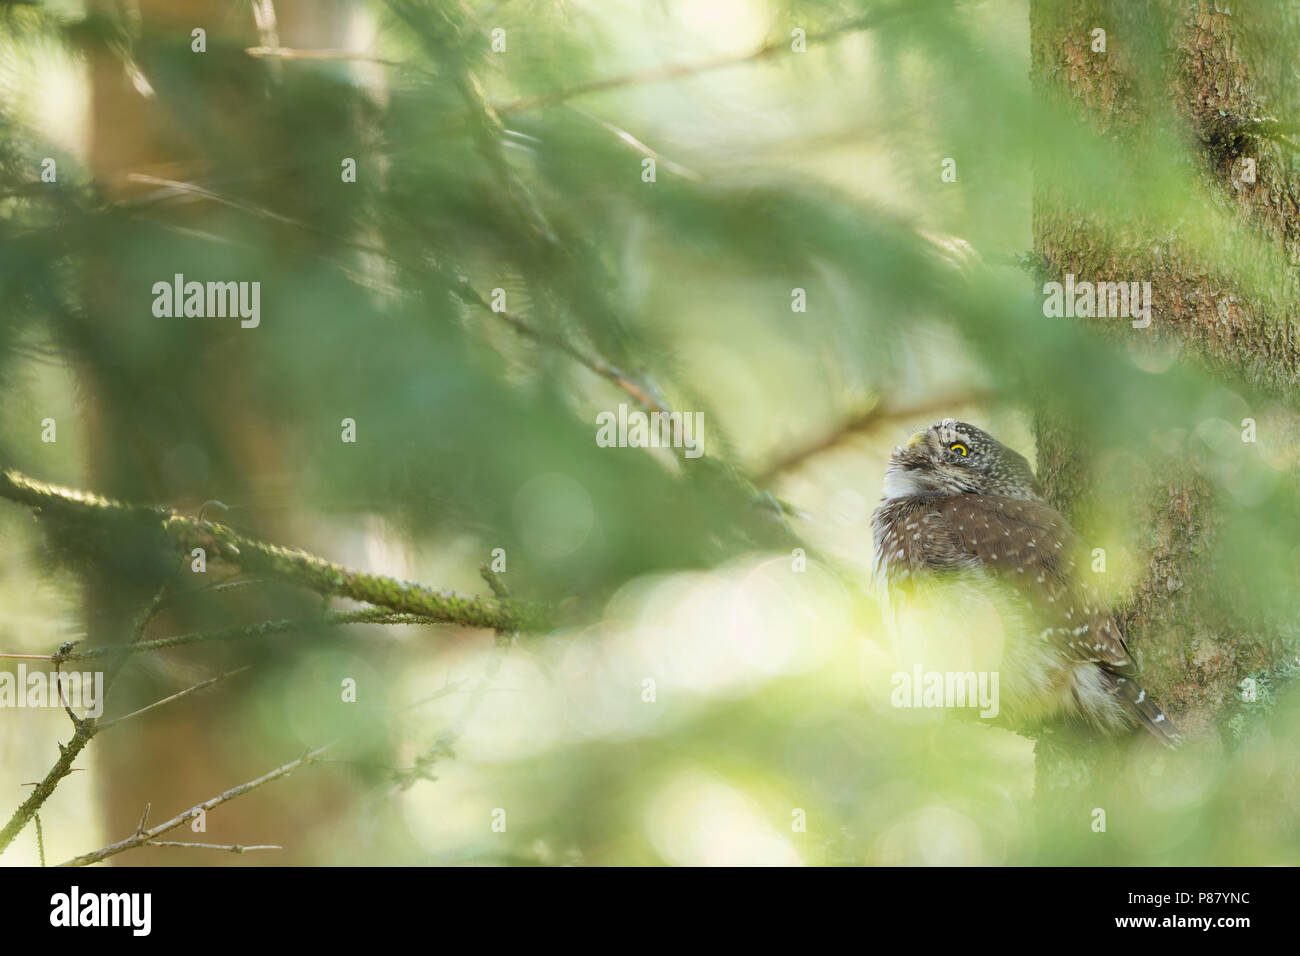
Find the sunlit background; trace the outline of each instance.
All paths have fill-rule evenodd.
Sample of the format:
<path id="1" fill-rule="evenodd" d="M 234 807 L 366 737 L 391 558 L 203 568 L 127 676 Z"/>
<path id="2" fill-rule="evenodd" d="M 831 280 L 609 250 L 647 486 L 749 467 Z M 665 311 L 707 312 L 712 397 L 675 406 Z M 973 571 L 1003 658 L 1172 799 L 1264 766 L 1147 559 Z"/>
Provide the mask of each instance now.
<path id="1" fill-rule="evenodd" d="M 137 3 L 0 5 L 0 462 L 41 479 L 194 513 L 217 498 L 231 527 L 355 567 L 464 593 L 487 593 L 479 568 L 504 548 L 510 594 L 560 606 L 560 625 L 497 645 L 493 632 L 440 626 L 358 626 L 138 656 L 129 663 L 107 711 L 120 714 L 247 663 L 244 674 L 103 734 L 41 811 L 46 859 L 55 863 L 132 833 L 147 802 L 158 821 L 341 736 L 335 757 L 211 813 L 202 841 L 285 846 L 244 856 L 171 848 L 131 850 L 116 864 L 765 864 L 1286 863 L 1300 851 L 1295 695 L 1289 691 L 1300 558 L 1297 419 L 1288 406 L 1179 364 L 1167 339 L 1114 343 L 1041 313 L 1040 279 L 1019 259 L 1033 248 L 1034 149 L 1112 199 L 1115 217 L 1170 214 L 1189 242 L 1211 244 L 1219 218 L 1177 161 L 1157 182 L 1109 164 L 1088 134 L 1036 109 L 1031 97 L 1029 2 L 858 2 L 839 0 L 308 3 L 141 0 Z M 1048 827 L 1035 814 L 1035 742 L 1003 728 L 889 705 L 889 677 L 899 666 L 870 583 L 871 521 L 891 447 L 940 417 L 971 420 L 1035 462 L 1034 419 L 1045 387 L 1076 414 L 1093 469 L 1086 534 L 1109 554 L 1101 591 L 1118 602 L 1147 565 L 1140 490 L 1165 476 L 1157 452 L 1197 461 L 1224 507 L 1216 561 L 1234 641 L 1269 649 L 1219 663 L 1186 646 L 1186 663 L 1262 680 L 1257 707 L 1225 706 L 1177 759 L 1137 749 L 1111 790 L 1106 834 L 1088 816 Z M 128 561 L 88 573 L 73 544 L 48 541 L 26 507 L 0 500 L 0 652 L 47 653 L 65 640 L 114 640 L 157 585 Z M 705 461 L 594 444 L 594 416 L 632 398 L 572 358 L 557 341 L 620 370 L 677 409 L 705 412 Z M 319 598 L 258 582 L 180 599 L 154 622 L 152 636 L 319 613 Z M 0 710 L 0 812 L 6 820 L 71 732 L 61 711 Z M 172 278 L 260 280 L 262 323 L 153 317 L 151 286 Z M 1214 254 L 1258 271 L 1242 281 L 1269 287 L 1276 264 L 1245 239 Z M 505 290 L 509 315 L 544 334 L 532 339 L 463 293 Z M 27 827 L 0 864 L 37 864 L 36 834 Z M 1264 439 L 1244 446 L 1237 422 L 1249 415 Z M 214 562 L 203 584 L 247 578 Z M 41 158 L 57 160 L 58 184 L 40 183 Z M 357 421 L 357 443 L 339 441 L 341 419 Z M 357 680 L 357 703 L 339 700 L 343 679 Z M 346 157 L 357 159 L 357 182 L 340 181 Z M 192 52 L 191 29 L 202 26 L 208 51 Z M 43 419 L 57 421 L 57 442 L 41 441 Z"/>

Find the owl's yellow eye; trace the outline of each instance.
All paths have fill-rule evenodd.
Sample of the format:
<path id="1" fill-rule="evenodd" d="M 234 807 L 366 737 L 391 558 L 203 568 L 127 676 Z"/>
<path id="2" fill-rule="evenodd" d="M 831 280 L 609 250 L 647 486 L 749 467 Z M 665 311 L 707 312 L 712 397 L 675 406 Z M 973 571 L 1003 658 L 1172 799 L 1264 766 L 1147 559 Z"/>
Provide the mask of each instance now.
<path id="1" fill-rule="evenodd" d="M 966 458 L 969 454 L 969 450 L 967 446 L 957 441 L 949 446 L 951 451 L 957 452 L 961 456 Z"/>

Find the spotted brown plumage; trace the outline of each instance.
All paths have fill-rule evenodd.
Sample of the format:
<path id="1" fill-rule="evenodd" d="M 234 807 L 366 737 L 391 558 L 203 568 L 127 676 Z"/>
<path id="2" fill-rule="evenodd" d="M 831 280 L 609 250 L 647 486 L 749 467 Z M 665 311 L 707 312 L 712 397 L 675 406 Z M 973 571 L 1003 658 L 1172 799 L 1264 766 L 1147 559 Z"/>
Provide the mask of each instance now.
<path id="1" fill-rule="evenodd" d="M 873 516 L 876 581 L 890 614 L 891 633 L 906 644 L 909 636 L 897 626 L 900 616 L 919 595 L 942 605 L 950 620 L 948 629 L 959 632 L 983 604 L 999 627 L 997 666 L 1006 717 L 1017 725 L 1037 725 L 1063 717 L 1077 719 L 1111 735 L 1142 726 L 1169 746 L 1179 739 L 1171 723 L 1138 685 L 1136 665 L 1104 600 L 1080 575 L 1080 541 L 1065 519 L 1046 502 L 1027 460 L 972 425 L 947 418 L 912 437 L 907 446 L 896 449 L 885 474 L 885 497 Z"/>

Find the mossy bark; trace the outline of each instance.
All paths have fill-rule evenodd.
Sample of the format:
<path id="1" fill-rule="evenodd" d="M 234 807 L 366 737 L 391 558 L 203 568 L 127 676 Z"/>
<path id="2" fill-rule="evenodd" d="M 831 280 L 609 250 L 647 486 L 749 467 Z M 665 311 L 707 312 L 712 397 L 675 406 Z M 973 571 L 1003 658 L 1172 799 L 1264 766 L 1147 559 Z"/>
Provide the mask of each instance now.
<path id="1" fill-rule="evenodd" d="M 1268 136 L 1273 128 L 1235 35 L 1234 17 L 1222 4 L 1092 0 L 1033 0 L 1031 7 L 1032 81 L 1042 104 L 1073 113 L 1082 125 L 1112 142 L 1118 158 L 1139 139 L 1158 131 L 1186 144 L 1193 163 L 1186 171 L 1202 184 L 1207 199 L 1242 229 L 1295 264 L 1300 246 L 1300 207 L 1288 153 Z M 1035 168 L 1034 239 L 1036 252 L 1054 278 L 1072 273 L 1081 281 L 1149 280 L 1152 285 L 1151 326 L 1140 330 L 1115 319 L 1080 319 L 1121 343 L 1161 348 L 1209 372 L 1230 387 L 1253 389 L 1295 405 L 1299 355 L 1295 298 L 1285 290 L 1261 290 L 1192 249 L 1168 224 L 1106 214 L 1104 195 L 1086 204 L 1058 178 L 1060 166 L 1041 162 Z M 1114 610 L 1143 672 L 1143 684 L 1185 734 L 1213 745 L 1226 714 L 1235 705 L 1242 675 L 1271 665 L 1278 645 L 1215 603 L 1217 512 L 1214 491 L 1187 461 L 1166 460 L 1151 470 L 1162 477 L 1132 489 L 1127 511 L 1143 534 L 1134 539 L 1141 553 L 1137 578 Z M 1038 740 L 1036 802 L 1046 826 L 1084 826 L 1104 784 L 1124 771 L 1124 757 L 1066 736 Z M 1116 502 L 1096 500 L 1095 463 L 1066 419 L 1041 416 L 1036 431 L 1040 476 L 1049 498 L 1087 536 L 1098 514 Z M 1093 49 L 1097 28 L 1105 30 L 1106 51 Z M 1254 182 L 1243 176 L 1245 159 L 1254 159 Z"/>

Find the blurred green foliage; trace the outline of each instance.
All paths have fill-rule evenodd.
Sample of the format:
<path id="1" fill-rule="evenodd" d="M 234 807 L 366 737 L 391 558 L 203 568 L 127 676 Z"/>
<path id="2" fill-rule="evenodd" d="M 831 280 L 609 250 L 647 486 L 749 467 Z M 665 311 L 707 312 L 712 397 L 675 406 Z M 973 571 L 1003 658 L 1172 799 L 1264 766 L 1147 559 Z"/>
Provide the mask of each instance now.
<path id="1" fill-rule="evenodd" d="M 1072 421 L 1098 461 L 1096 529 L 1115 554 L 1108 592 L 1120 598 L 1147 545 L 1131 497 L 1154 474 L 1153 449 L 1198 463 L 1214 487 L 1220 533 L 1214 562 L 1226 619 L 1296 636 L 1300 531 L 1294 398 L 1256 381 L 1221 382 L 1162 344 L 1126 344 L 1042 312 L 1041 277 L 1028 268 L 1035 179 L 1095 214 L 1100 228 L 1169 234 L 1262 301 L 1289 302 L 1295 270 L 1282 254 L 1206 193 L 1190 145 L 1172 122 L 1156 122 L 1125 152 L 1029 84 L 1028 2 L 677 0 L 593 4 L 395 0 L 344 5 L 377 62 L 249 57 L 259 42 L 248 3 L 231 3 L 200 57 L 185 32 L 57 4 L 0 8 L 0 460 L 37 477 L 189 509 L 219 498 L 240 530 L 299 528 L 315 550 L 435 585 L 480 590 L 476 567 L 504 547 L 512 594 L 567 603 L 571 629 L 519 639 L 431 783 L 416 783 L 383 802 L 385 775 L 362 768 L 348 824 L 323 795 L 301 811 L 321 829 L 310 858 L 325 862 L 1285 863 L 1297 860 L 1296 702 L 1289 664 L 1260 677 L 1267 694 L 1233 708 L 1220 739 L 1178 761 L 1139 762 L 1114 786 L 1110 833 L 1039 831 L 1033 808 L 1033 742 L 951 719 L 902 721 L 868 691 L 892 669 L 876 605 L 865 593 L 872 508 L 890 445 L 938 415 L 890 417 L 784 477 L 771 489 L 806 513 L 778 520 L 748 476 L 869 410 L 904 409 L 938 395 L 1029 454 L 1026 412 L 1049 410 Z M 448 642 L 442 654 L 401 655 L 426 640 L 396 629 L 282 653 L 250 710 L 221 731 L 233 761 L 247 736 L 314 744 L 350 723 L 311 690 L 365 672 L 393 707 L 429 694 L 446 674 L 472 681 L 493 659 L 488 640 Z M 36 650 L 83 629 L 76 579 L 30 560 L 44 545 L 14 507 L 0 508 L 0 650 Z M 705 412 L 705 461 L 595 446 L 594 415 L 635 399 L 572 357 L 575 350 L 674 408 Z M 261 281 L 261 325 L 153 316 L 151 287 L 174 276 Z M 143 132 L 111 129 L 94 84 L 125 83 L 137 68 L 153 92 L 135 104 L 158 139 L 158 163 L 112 184 L 92 174 L 105 142 Z M 1294 117 L 1294 5 L 1261 4 L 1241 14 L 1251 58 L 1279 89 L 1279 115 Z M 462 693 L 397 718 L 371 710 L 373 758 L 405 766 L 457 724 Z M 1135 64 L 1160 64 L 1165 40 L 1138 11 L 1117 18 Z M 791 532 L 849 574 L 788 575 Z M 177 671 L 151 670 L 149 689 L 165 693 L 205 660 L 192 652 Z M 129 556 L 117 571 L 147 599 L 154 573 Z M 2 772 L 29 780 L 44 759 L 13 749 Z M 1166 115 L 1158 76 L 1135 84 L 1152 116 Z M 191 616 L 196 627 L 224 622 L 212 597 Z M 1259 444 L 1236 440 L 1245 416 L 1259 421 Z M 507 835 L 485 823 L 498 806 L 511 812 Z M 45 156 L 57 160 L 58 185 L 38 181 Z M 58 443 L 39 441 L 44 417 L 59 421 Z M 357 421 L 357 445 L 338 441 L 343 418 Z M 268 616 L 294 605 L 271 596 L 255 609 Z M 807 53 L 788 51 L 792 29 L 808 34 Z M 808 312 L 791 312 L 792 289 L 807 290 Z M 342 159 L 356 159 L 357 182 L 341 181 Z M 509 320 L 487 306 L 504 289 Z M 956 184 L 938 175 L 956 157 Z"/>

